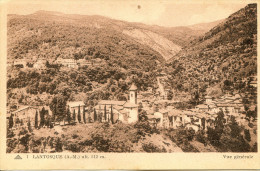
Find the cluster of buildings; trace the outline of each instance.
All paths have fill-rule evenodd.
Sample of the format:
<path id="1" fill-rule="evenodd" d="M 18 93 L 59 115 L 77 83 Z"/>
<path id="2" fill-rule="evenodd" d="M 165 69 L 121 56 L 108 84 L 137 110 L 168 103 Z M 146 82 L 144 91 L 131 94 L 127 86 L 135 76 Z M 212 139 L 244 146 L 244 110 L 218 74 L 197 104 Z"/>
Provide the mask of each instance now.
<path id="1" fill-rule="evenodd" d="M 201 130 L 207 130 L 208 127 L 214 126 L 214 122 L 217 116 L 218 112 L 223 111 L 224 115 L 225 122 L 228 123 L 231 119 L 232 115 L 240 124 L 241 118 L 242 120 L 245 116 L 241 114 L 245 111 L 240 94 L 233 95 L 235 96 L 229 95 L 225 95 L 217 99 L 214 99 L 209 96 L 205 96 L 206 100 L 204 104 L 197 105 L 194 109 L 184 110 L 179 110 L 174 108 L 173 106 L 169 105 L 167 107 L 155 110 L 146 110 L 148 114 L 147 116 L 150 123 L 155 126 L 158 127 L 168 128 L 172 128 L 176 129 L 180 127 L 192 128 L 196 131 Z M 147 106 L 150 102 L 145 101 L 143 103 L 145 109 L 150 108 Z"/>
<path id="2" fill-rule="evenodd" d="M 71 59 L 57 58 L 56 60 L 52 61 L 48 61 L 50 65 L 51 64 L 57 64 L 63 66 L 61 67 L 70 68 L 76 68 L 87 66 L 97 66 L 101 64 L 102 63 L 102 59 L 97 58 L 97 59 L 86 60 L 84 59 L 74 60 L 76 59 Z M 43 58 L 38 58 L 34 63 L 26 61 L 25 59 L 19 59 L 15 60 L 12 62 L 8 62 L 8 66 L 13 66 L 21 68 L 29 68 L 42 69 L 46 69 L 46 66 L 47 60 Z"/>
<path id="3" fill-rule="evenodd" d="M 241 96 L 238 94 L 234 95 L 234 96 L 227 94 L 217 99 L 214 99 L 213 101 L 212 97 L 208 96 L 205 97 L 206 101 L 205 103 L 197 106 L 196 107 L 199 111 L 211 113 L 217 113 L 222 110 L 223 111 L 225 115 L 231 115 L 236 116 L 240 113 L 244 112 L 244 105 L 243 105 Z"/>
<path id="4" fill-rule="evenodd" d="M 138 121 L 139 116 L 138 109 L 141 102 L 142 107 L 147 113 L 147 117 L 150 124 L 157 127 L 166 128 L 172 128 L 176 129 L 180 127 L 192 128 L 196 131 L 201 130 L 207 130 L 207 128 L 213 126 L 218 113 L 218 112 L 223 111 L 226 122 L 229 122 L 232 116 L 235 117 L 238 122 L 245 116 L 241 114 L 245 111 L 241 96 L 239 94 L 233 95 L 225 95 L 219 98 L 215 99 L 209 96 L 205 96 L 206 101 L 202 104 L 198 105 L 193 109 L 185 110 L 179 110 L 175 108 L 170 104 L 166 105 L 163 107 L 150 109 L 155 106 L 158 105 L 159 101 L 157 101 L 157 104 L 150 104 L 151 101 L 148 99 L 143 99 L 137 98 L 137 88 L 135 85 L 131 85 L 129 92 L 129 97 L 127 101 L 105 100 L 100 100 L 94 108 L 93 114 L 91 114 L 92 122 L 95 114 L 100 117 L 99 121 L 103 122 L 107 122 L 111 121 L 114 123 L 118 122 L 127 123 L 134 123 Z M 28 120 L 35 121 L 35 115 L 36 111 L 40 112 L 41 108 L 37 107 L 27 106 L 12 112 L 14 118 L 18 118 L 24 120 L 24 123 L 28 122 Z M 71 114 L 76 113 L 76 122 L 83 122 L 83 112 L 88 110 L 83 101 L 68 101 L 66 105 L 69 109 Z M 46 109 L 51 116 L 52 113 L 48 106 L 45 106 L 45 111 Z M 80 109 L 80 121 L 78 115 Z M 88 118 L 90 115 L 88 112 Z"/>
<path id="5" fill-rule="evenodd" d="M 82 59 L 74 60 L 76 59 L 71 59 L 57 58 L 57 60 L 53 63 L 58 64 L 64 67 L 69 68 L 76 68 L 76 69 L 80 67 L 89 66 L 97 66 L 101 64 L 102 63 L 102 59 L 98 58 L 89 60 Z"/>
<path id="6" fill-rule="evenodd" d="M 32 60 L 21 59 L 17 59 L 13 61 L 9 61 L 7 64 L 9 65 L 7 66 L 13 66 L 19 68 L 29 68 L 44 69 L 46 68 L 46 60 L 41 58 L 40 58 L 38 59 L 37 60 L 37 61 L 33 63 Z"/>
<path id="7" fill-rule="evenodd" d="M 49 107 L 50 106 L 21 106 L 19 109 L 12 112 L 8 112 L 7 115 L 7 120 L 9 120 L 9 116 L 10 118 L 12 114 L 14 125 L 13 127 L 16 128 L 22 126 L 27 126 L 28 124 L 29 121 L 32 127 L 33 126 L 35 125 L 35 117 L 37 112 L 38 114 L 38 119 L 40 122 L 40 112 L 43 108 L 45 110 L 47 115 L 50 116 L 52 116 L 52 112 Z"/>
<path id="8" fill-rule="evenodd" d="M 126 123 L 133 123 L 138 121 L 138 116 L 137 93 L 137 87 L 134 85 L 132 85 L 129 90 L 129 100 L 127 101 L 102 100 L 94 107 L 94 111 L 97 116 L 102 116 L 102 122 L 108 122 L 113 120 L 113 123 L 119 122 Z M 38 120 L 40 120 L 40 111 L 44 108 L 48 116 L 52 117 L 52 112 L 48 106 L 23 106 L 18 109 L 7 114 L 7 121 L 12 114 L 14 123 L 14 127 L 19 127 L 24 125 L 26 126 L 29 121 L 31 125 L 34 126 L 35 116 L 38 111 Z M 83 101 L 69 101 L 65 104 L 70 111 L 71 117 L 75 113 L 76 117 L 75 118 L 75 122 L 83 122 L 83 112 L 87 111 L 87 108 Z M 94 121 L 93 114 L 92 116 L 92 121 Z M 66 112 L 68 111 L 63 111 Z"/>

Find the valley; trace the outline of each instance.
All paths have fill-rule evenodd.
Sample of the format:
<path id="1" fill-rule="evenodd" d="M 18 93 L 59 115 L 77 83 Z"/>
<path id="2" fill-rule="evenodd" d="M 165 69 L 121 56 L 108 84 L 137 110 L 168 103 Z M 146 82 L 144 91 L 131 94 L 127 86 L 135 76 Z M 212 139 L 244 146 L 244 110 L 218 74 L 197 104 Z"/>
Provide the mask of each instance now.
<path id="1" fill-rule="evenodd" d="M 166 27 L 117 20 L 97 15 L 76 15 L 45 11 L 39 11 L 33 14 L 25 15 L 8 14 L 7 93 L 7 120 L 8 130 L 7 139 L 8 153 L 17 153 L 86 152 L 190 152 L 257 152 L 257 16 L 257 9 L 256 4 L 248 4 L 247 6 L 232 14 L 226 19 L 188 26 Z"/>

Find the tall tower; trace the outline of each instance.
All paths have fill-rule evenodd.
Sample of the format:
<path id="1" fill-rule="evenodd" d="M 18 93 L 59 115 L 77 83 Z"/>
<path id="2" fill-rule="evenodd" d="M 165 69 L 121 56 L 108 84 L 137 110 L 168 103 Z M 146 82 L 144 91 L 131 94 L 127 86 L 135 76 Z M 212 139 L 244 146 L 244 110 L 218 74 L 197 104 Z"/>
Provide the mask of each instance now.
<path id="1" fill-rule="evenodd" d="M 206 104 L 211 104 L 212 102 L 212 97 L 209 96 L 205 96 L 206 102 Z"/>
<path id="2" fill-rule="evenodd" d="M 137 87 L 133 84 L 132 84 L 129 90 L 130 94 L 130 103 L 135 104 L 137 104 Z"/>
<path id="3" fill-rule="evenodd" d="M 128 118 L 128 123 L 133 123 L 138 121 L 138 113 L 137 96 L 137 87 L 133 84 L 132 84 L 129 90 L 130 93 L 129 102 L 125 103 L 124 106 L 125 109 L 128 110 L 129 113 Z"/>

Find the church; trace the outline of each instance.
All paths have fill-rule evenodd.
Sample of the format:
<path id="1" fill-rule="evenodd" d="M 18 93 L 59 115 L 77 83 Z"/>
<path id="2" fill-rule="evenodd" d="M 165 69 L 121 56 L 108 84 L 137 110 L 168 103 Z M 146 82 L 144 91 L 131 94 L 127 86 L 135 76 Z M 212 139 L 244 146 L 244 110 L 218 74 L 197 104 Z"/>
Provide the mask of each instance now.
<path id="1" fill-rule="evenodd" d="M 127 101 L 104 100 L 101 100 L 94 108 L 95 111 L 98 116 L 102 116 L 102 122 L 106 122 L 111 121 L 114 123 L 118 122 L 127 123 L 133 123 L 138 121 L 138 114 L 137 95 L 137 87 L 133 84 L 132 84 L 129 90 L 129 100 Z"/>

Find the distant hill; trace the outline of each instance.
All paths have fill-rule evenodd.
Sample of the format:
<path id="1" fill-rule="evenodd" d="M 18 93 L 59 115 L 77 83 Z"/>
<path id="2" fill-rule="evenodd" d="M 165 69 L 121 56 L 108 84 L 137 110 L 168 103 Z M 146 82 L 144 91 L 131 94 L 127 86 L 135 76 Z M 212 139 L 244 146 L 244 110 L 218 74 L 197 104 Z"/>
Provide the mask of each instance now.
<path id="1" fill-rule="evenodd" d="M 11 16 L 8 20 L 8 60 L 18 59 L 39 58 L 44 58 L 54 60 L 59 57 L 64 58 L 99 58 L 125 69 L 140 68 L 144 70 L 151 68 L 156 64 L 156 60 L 162 62 L 164 59 L 160 54 L 152 49 L 137 42 L 130 37 L 124 34 L 119 30 L 120 26 L 120 22 L 111 23 L 111 20 L 100 16 L 90 16 L 68 15 L 45 12 L 40 11 L 34 14 L 25 16 Z M 143 65 L 143 61 L 146 61 L 147 67 Z"/>
<path id="2" fill-rule="evenodd" d="M 41 47 L 44 42 L 45 44 L 48 38 L 51 42 L 55 41 L 57 46 L 62 42 L 66 41 L 66 39 L 74 39 L 70 36 L 75 36 L 75 39 L 81 48 L 87 48 L 88 45 L 100 47 L 102 45 L 102 52 L 106 55 L 111 55 L 110 49 L 106 46 L 103 46 L 105 43 L 110 46 L 122 51 L 123 52 L 114 53 L 113 55 L 121 56 L 123 54 L 129 56 L 126 58 L 131 58 L 131 56 L 140 56 L 140 54 L 136 55 L 134 50 L 128 47 L 128 53 L 124 52 L 127 48 L 122 45 L 124 44 L 128 46 L 138 46 L 139 52 L 145 56 L 156 56 L 155 58 L 160 61 L 164 59 L 160 58 L 162 57 L 167 60 L 173 56 L 186 44 L 191 40 L 201 35 L 209 29 L 209 25 L 203 24 L 199 29 L 194 27 L 195 29 L 191 27 L 174 27 L 170 28 L 157 26 L 151 26 L 139 23 L 133 23 L 111 19 L 101 16 L 93 16 L 81 15 L 65 14 L 57 12 L 43 11 L 39 11 L 30 15 L 8 15 L 8 39 L 9 47 L 8 45 L 9 53 L 8 58 L 24 58 L 25 56 L 22 49 L 19 47 L 33 51 L 32 47 L 25 47 L 25 44 L 34 44 L 34 47 Z M 97 40 L 102 41 L 103 37 L 109 41 L 103 41 L 103 45 L 96 41 Z M 17 49 L 21 50 L 22 54 L 14 52 L 12 49 Z M 62 39 L 57 40 L 58 36 L 62 37 Z M 59 46 L 61 50 L 65 46 Z M 213 27 L 215 24 L 209 24 Z M 85 39 L 85 43 L 81 40 Z M 53 48 L 52 43 L 50 48 Z M 143 54 L 142 50 L 145 51 Z"/>
<path id="3" fill-rule="evenodd" d="M 193 40 L 170 60 L 166 65 L 165 70 L 169 75 L 169 79 L 172 85 L 177 89 L 188 90 L 200 88 L 203 89 L 219 84 L 223 87 L 226 80 L 232 84 L 257 74 L 257 19 L 256 15 L 257 11 L 257 4 L 249 4 L 244 8 L 236 12 L 220 23 L 202 36 Z M 193 28 L 197 26 L 193 26 Z"/>
<path id="4" fill-rule="evenodd" d="M 193 30 L 200 31 L 201 33 L 205 33 L 209 31 L 209 30 L 213 28 L 219 24 L 225 21 L 227 19 L 223 19 L 219 20 L 207 23 L 201 23 L 188 26 L 187 27 Z"/>

